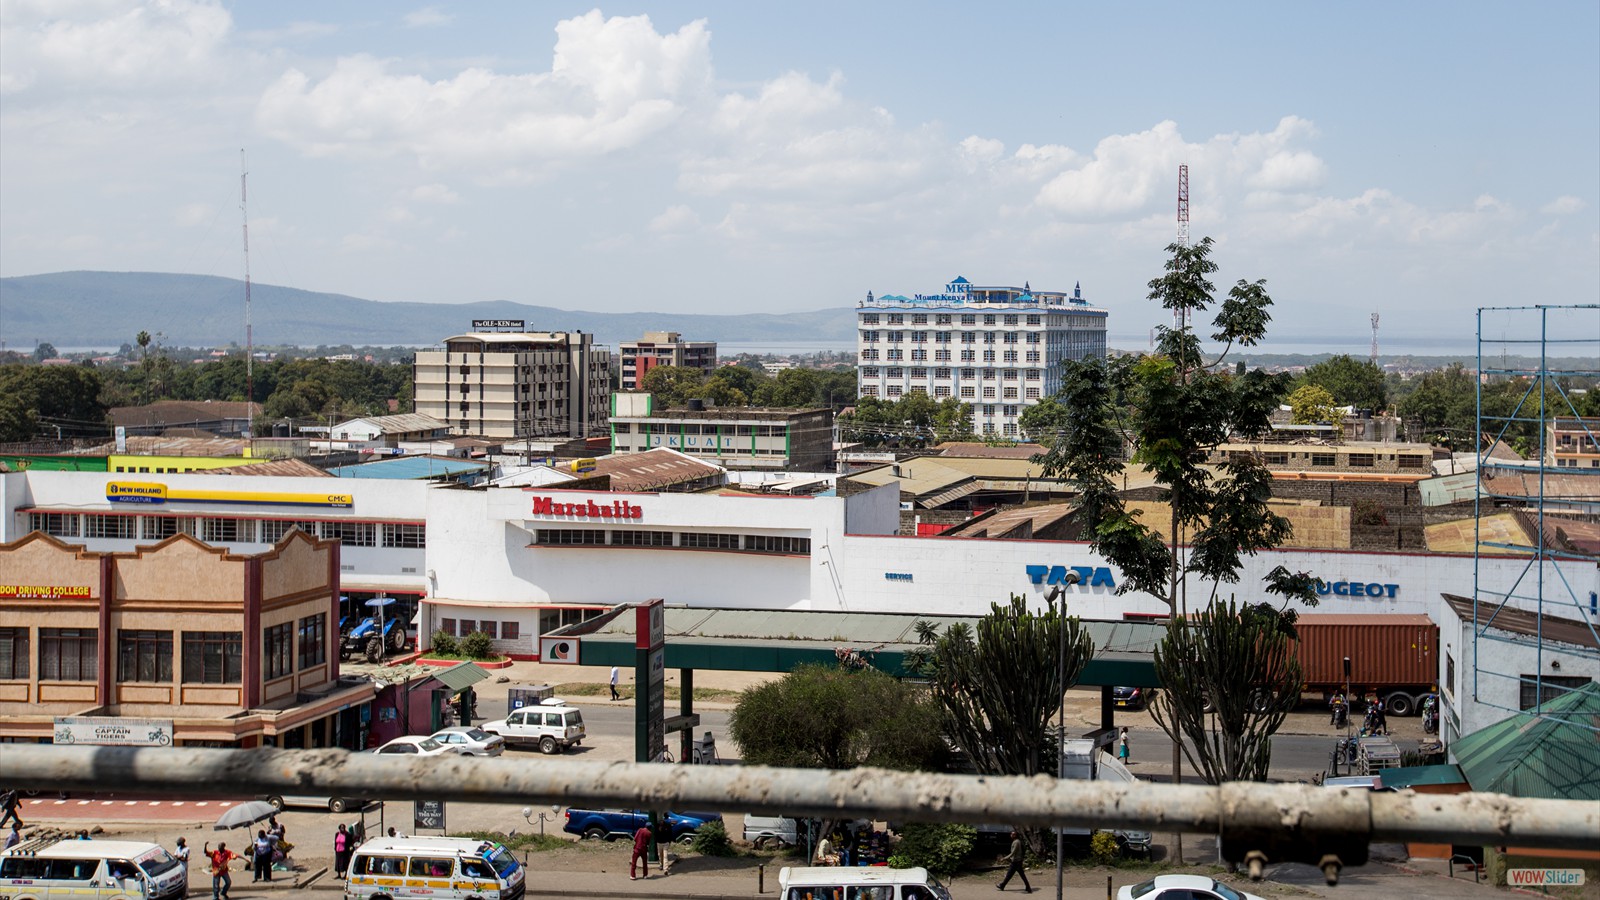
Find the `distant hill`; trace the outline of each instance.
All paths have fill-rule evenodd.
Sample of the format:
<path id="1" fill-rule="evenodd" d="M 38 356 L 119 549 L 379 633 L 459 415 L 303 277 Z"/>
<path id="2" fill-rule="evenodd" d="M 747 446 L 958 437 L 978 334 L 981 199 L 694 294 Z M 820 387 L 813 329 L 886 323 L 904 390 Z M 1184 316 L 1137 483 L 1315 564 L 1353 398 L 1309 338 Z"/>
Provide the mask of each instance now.
<path id="1" fill-rule="evenodd" d="M 722 315 L 581 312 L 502 301 L 455 304 L 383 302 L 264 284 L 251 284 L 254 341 L 258 345 L 431 345 L 450 335 L 469 331 L 472 319 L 523 319 L 531 331 L 586 331 L 608 346 L 639 338 L 647 331 L 679 331 L 686 339 L 749 343 L 786 343 L 855 340 L 855 310 L 848 306 L 802 313 Z M 25 349 L 45 340 L 59 347 L 118 347 L 142 330 L 162 334 L 165 345 L 218 346 L 244 342 L 244 282 L 212 276 L 158 273 L 82 271 L 0 278 L 0 335 L 8 349 Z"/>

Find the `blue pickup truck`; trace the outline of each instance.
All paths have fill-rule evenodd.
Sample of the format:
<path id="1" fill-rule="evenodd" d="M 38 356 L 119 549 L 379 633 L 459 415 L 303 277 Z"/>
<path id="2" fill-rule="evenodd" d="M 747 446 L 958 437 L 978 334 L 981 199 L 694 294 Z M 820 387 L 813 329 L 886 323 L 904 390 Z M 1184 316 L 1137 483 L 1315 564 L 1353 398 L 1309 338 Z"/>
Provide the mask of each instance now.
<path id="1" fill-rule="evenodd" d="M 640 827 L 649 824 L 649 812 L 645 810 L 590 810 L 573 808 L 567 811 L 563 831 L 589 839 L 616 840 L 620 838 L 631 838 Z M 673 841 L 688 841 L 701 826 L 709 822 L 722 822 L 722 815 L 712 812 L 667 812 L 666 815 Z"/>

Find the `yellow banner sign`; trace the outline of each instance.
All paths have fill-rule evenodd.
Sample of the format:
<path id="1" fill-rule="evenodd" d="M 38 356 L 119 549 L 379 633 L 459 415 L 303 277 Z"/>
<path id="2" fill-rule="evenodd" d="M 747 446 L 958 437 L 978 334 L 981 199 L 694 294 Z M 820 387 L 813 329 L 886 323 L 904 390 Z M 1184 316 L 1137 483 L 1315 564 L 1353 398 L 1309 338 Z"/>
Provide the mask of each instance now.
<path id="1" fill-rule="evenodd" d="M 0 599 L 48 599 L 67 598 L 86 599 L 91 597 L 91 589 L 87 586 L 50 586 L 28 585 L 0 585 Z"/>
<path id="2" fill-rule="evenodd" d="M 353 506 L 353 495 L 345 493 L 283 493 L 259 491 L 180 490 L 169 488 L 166 484 L 149 482 L 113 482 L 106 484 L 107 501 L 119 503 L 160 504 L 179 501 L 195 503 L 314 506 L 349 508 Z"/>

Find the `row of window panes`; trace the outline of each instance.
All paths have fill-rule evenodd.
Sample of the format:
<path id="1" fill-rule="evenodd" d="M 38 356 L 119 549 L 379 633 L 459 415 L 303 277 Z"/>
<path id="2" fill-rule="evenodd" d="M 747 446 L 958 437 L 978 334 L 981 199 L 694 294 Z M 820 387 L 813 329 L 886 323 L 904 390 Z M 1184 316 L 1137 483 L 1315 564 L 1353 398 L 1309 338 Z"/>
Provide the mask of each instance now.
<path id="1" fill-rule="evenodd" d="M 638 433 L 649 434 L 672 434 L 742 436 L 785 436 L 789 430 L 787 424 L 773 425 L 724 425 L 666 422 L 639 423 Z M 633 433 L 632 423 L 624 422 L 613 422 L 615 433 Z"/>
<path id="2" fill-rule="evenodd" d="M 292 529 L 297 528 L 312 536 L 341 540 L 345 546 L 374 547 L 395 548 L 419 549 L 426 547 L 425 526 L 418 524 L 361 522 L 334 520 L 308 521 L 177 516 L 146 516 L 29 512 L 29 529 L 58 537 L 159 541 L 180 533 L 192 535 L 208 543 L 277 543 Z"/>
<path id="3" fill-rule="evenodd" d="M 1017 344 L 1023 342 L 1030 344 L 1041 344 L 1041 332 L 1020 333 L 1016 332 L 983 332 L 981 342 L 985 344 L 994 344 L 998 342 L 1009 344 Z M 861 331 L 862 342 L 870 344 L 877 343 L 881 337 L 889 344 L 904 343 L 906 332 L 891 331 L 882 333 L 872 330 Z M 932 335 L 934 343 L 953 343 L 953 332 L 937 332 Z M 978 332 L 961 332 L 961 343 L 969 345 L 979 343 Z M 910 342 L 917 344 L 928 343 L 929 332 L 910 332 Z M 1003 335 L 1003 339 L 997 341 L 997 335 Z M 1018 335 L 1025 334 L 1025 338 Z"/>
<path id="4" fill-rule="evenodd" d="M 1397 469 L 1423 469 L 1428 467 L 1428 458 L 1414 453 L 1396 456 Z M 1289 464 L 1291 456 L 1289 452 L 1267 451 L 1262 454 L 1264 464 L 1270 466 L 1285 466 Z M 1351 467 L 1374 467 L 1376 463 L 1375 455 L 1353 453 L 1348 456 L 1347 464 Z M 1337 455 L 1330 453 L 1308 453 L 1311 466 L 1333 466 L 1337 464 Z M 1249 451 L 1230 451 L 1230 456 L 1249 455 Z"/>
<path id="5" fill-rule="evenodd" d="M 1023 316 L 1008 314 L 998 317 L 1000 322 L 1006 325 L 1016 325 L 1023 321 L 1028 325 L 1042 325 L 1042 316 L 1037 314 L 1030 314 Z M 937 325 L 949 325 L 954 324 L 955 315 L 950 314 L 935 314 L 932 321 Z M 891 313 L 883 317 L 888 325 L 905 325 L 905 314 Z M 875 313 L 866 313 L 861 315 L 861 323 L 867 325 L 880 325 L 880 315 Z M 929 323 L 929 315 L 917 313 L 911 315 L 911 325 L 925 325 Z M 958 322 L 963 325 L 974 325 L 978 323 L 978 316 L 973 314 L 961 314 Z M 993 314 L 986 314 L 981 317 L 985 325 L 997 325 L 997 316 Z"/>
<path id="6" fill-rule="evenodd" d="M 988 379 L 999 377 L 1005 380 L 1017 380 L 1021 378 L 1032 381 L 1042 380 L 1042 371 L 1037 369 L 1018 370 L 1014 369 L 984 369 L 982 377 Z M 902 367 L 887 367 L 882 373 L 890 378 L 906 377 L 906 369 Z M 928 378 L 927 367 L 909 367 L 910 378 Z M 933 378 L 952 378 L 953 369 L 940 367 L 933 370 Z M 863 377 L 878 377 L 880 373 L 879 367 L 864 366 L 861 373 Z M 961 377 L 968 379 L 976 378 L 978 369 L 964 368 L 961 372 Z"/>
<path id="7" fill-rule="evenodd" d="M 38 680 L 72 682 L 93 681 L 98 678 L 98 628 L 39 628 Z M 240 632 L 184 632 L 182 636 L 181 672 L 183 683 L 212 684 L 238 684 L 241 680 L 242 636 Z M 173 677 L 174 636 L 172 631 L 119 629 L 116 655 L 119 682 L 172 683 Z M 29 678 L 29 628 L 0 628 L 0 680 L 21 680 Z M 302 669 L 326 660 L 325 613 L 300 620 Z M 292 646 L 292 622 L 266 630 L 265 642 L 267 679 L 288 674 L 287 660 L 278 643 L 286 633 Z"/>
<path id="8" fill-rule="evenodd" d="M 520 637 L 520 626 L 518 622 L 512 621 L 497 622 L 492 620 L 484 620 L 441 618 L 439 629 L 452 636 L 465 637 L 474 633 L 482 633 L 492 639 L 515 640 Z"/>
<path id="9" fill-rule="evenodd" d="M 580 545 L 609 545 L 622 547 L 677 547 L 732 550 L 803 555 L 810 553 L 810 538 L 701 532 L 676 532 L 647 530 L 559 529 L 537 529 L 536 542 L 541 545 L 563 546 Z"/>

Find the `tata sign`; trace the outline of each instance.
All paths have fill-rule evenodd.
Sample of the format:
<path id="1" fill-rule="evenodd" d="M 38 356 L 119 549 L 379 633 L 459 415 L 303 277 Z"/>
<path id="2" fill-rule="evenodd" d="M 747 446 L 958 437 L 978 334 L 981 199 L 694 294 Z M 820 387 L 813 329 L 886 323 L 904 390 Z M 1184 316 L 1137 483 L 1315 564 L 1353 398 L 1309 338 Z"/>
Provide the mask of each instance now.
<path id="1" fill-rule="evenodd" d="M 1039 585 L 1067 585 L 1070 580 L 1069 572 L 1077 575 L 1076 583 L 1084 586 L 1114 588 L 1115 584 L 1111 571 L 1107 567 L 1027 565 L 1026 571 L 1032 584 Z"/>
<path id="2" fill-rule="evenodd" d="M 1319 595 L 1326 596 L 1330 595 L 1342 597 L 1384 599 L 1395 599 L 1400 586 L 1398 584 L 1354 581 L 1326 581 L 1318 579 L 1316 583 L 1316 590 Z"/>
<path id="3" fill-rule="evenodd" d="M 624 501 L 597 504 L 591 500 L 580 502 L 559 502 L 547 497 L 533 497 L 532 502 L 532 515 L 541 516 L 558 516 L 595 519 L 606 519 L 621 520 L 642 518 L 642 508 Z"/>

